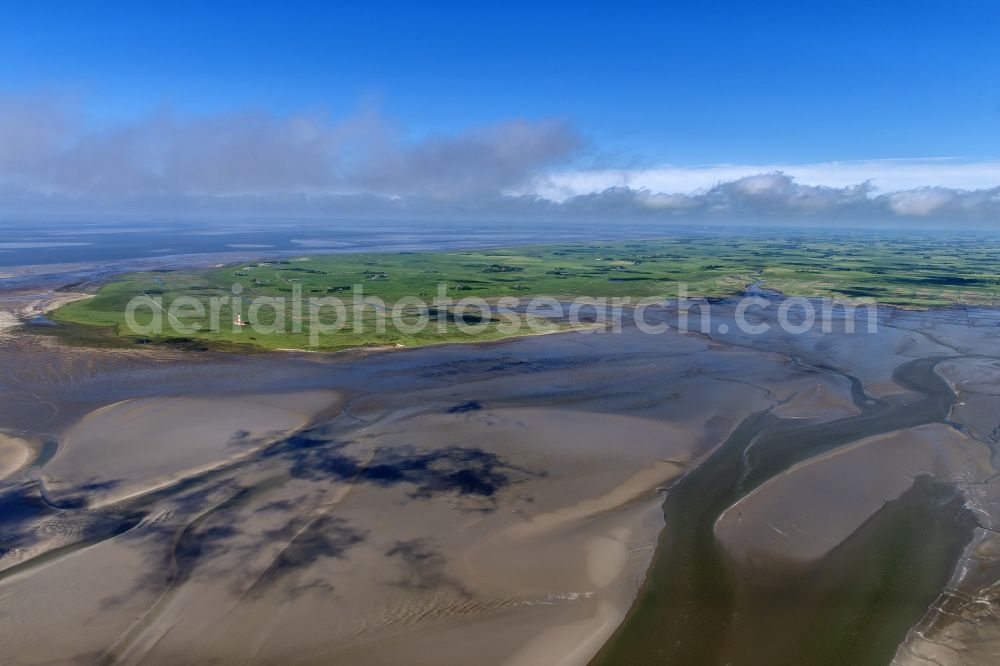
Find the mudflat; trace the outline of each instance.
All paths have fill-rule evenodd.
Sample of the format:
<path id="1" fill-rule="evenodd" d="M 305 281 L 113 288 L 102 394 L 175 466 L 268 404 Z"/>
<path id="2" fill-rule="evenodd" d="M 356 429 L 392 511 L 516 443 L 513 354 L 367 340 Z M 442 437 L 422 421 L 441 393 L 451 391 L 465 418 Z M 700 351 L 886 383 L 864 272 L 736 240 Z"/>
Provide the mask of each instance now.
<path id="1" fill-rule="evenodd" d="M 249 355 L 140 349 L 80 349 L 14 332 L 0 342 L 6 377 L 0 416 L 18 442 L 1 487 L 7 537 L 0 558 L 0 636 L 17 663 L 169 663 L 237 658 L 252 663 L 455 663 L 474 653 L 482 663 L 576 664 L 615 657 L 622 635 L 639 635 L 633 646 L 668 655 L 663 631 L 641 634 L 662 612 L 648 602 L 685 579 L 661 574 L 662 560 L 691 537 L 721 566 L 717 596 L 695 595 L 699 605 L 719 599 L 795 627 L 830 626 L 836 631 L 785 644 L 798 655 L 848 655 L 862 659 L 899 650 L 898 660 L 918 663 L 929 641 L 960 640 L 937 612 L 976 581 L 978 595 L 992 583 L 986 519 L 994 514 L 991 446 L 982 436 L 992 399 L 963 364 L 993 344 L 991 317 L 961 321 L 947 314 L 884 311 L 878 335 L 770 336 L 753 341 L 734 335 L 575 332 L 503 342 L 378 353 Z M 909 586 L 919 594 L 856 603 L 859 608 L 903 607 L 896 622 L 859 644 L 837 644 L 844 617 L 830 613 L 829 588 L 803 585 L 802 580 L 845 580 L 859 601 L 883 583 L 874 564 L 883 556 L 928 574 Z M 695 606 L 693 636 L 712 634 L 733 663 L 754 663 L 746 645 L 760 623 L 713 624 L 714 609 Z M 984 617 L 971 615 L 960 641 L 987 646 L 993 627 Z M 699 483 L 731 493 L 715 501 L 686 502 Z M 982 574 L 948 580 L 959 567 Z M 931 532 L 907 532 L 914 519 Z M 718 305 L 723 322 L 733 306 Z"/>

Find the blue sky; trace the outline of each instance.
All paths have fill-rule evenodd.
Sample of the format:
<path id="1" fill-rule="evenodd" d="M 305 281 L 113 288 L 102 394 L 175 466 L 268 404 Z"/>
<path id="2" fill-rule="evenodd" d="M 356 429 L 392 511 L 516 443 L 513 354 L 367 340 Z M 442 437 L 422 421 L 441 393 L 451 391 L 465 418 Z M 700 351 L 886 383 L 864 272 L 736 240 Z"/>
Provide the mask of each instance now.
<path id="1" fill-rule="evenodd" d="M 908 2 L 835 2 L 543 3 L 316 3 L 312 6 L 293 3 L 120 3 L 114 11 L 94 11 L 112 4 L 66 3 L 55 11 L 49 3 L 23 3 L 6 9 L 0 32 L 0 88 L 28 90 L 54 88 L 77 91 L 101 114 L 135 113 L 168 101 L 182 111 L 203 112 L 251 105 L 286 111 L 318 106 L 345 113 L 363 100 L 377 100 L 413 132 L 443 131 L 515 117 L 567 117 L 596 144 L 644 161 L 680 163 L 801 161 L 940 156 L 995 157 L 1000 154 L 1000 2 Z"/>
<path id="2" fill-rule="evenodd" d="M 92 133 L 168 111 L 174 122 L 249 113 L 342 119 L 375 109 L 398 142 L 421 142 L 425 137 L 458 135 L 515 121 L 563 123 L 576 134 L 579 146 L 531 168 L 565 170 L 642 170 L 670 166 L 735 164 L 768 169 L 776 165 L 946 157 L 976 163 L 1000 158 L 1000 3 L 991 1 L 909 2 L 512 3 L 157 3 L 24 3 L 6 8 L 0 28 L 0 95 L 72 106 L 76 125 L 85 122 Z M 902 186 L 961 186 L 965 183 L 902 179 Z M 968 181 L 968 188 L 989 186 L 992 176 Z M 620 176 L 601 183 L 614 186 L 633 182 Z M 518 190 L 510 179 L 503 181 L 504 192 Z"/>

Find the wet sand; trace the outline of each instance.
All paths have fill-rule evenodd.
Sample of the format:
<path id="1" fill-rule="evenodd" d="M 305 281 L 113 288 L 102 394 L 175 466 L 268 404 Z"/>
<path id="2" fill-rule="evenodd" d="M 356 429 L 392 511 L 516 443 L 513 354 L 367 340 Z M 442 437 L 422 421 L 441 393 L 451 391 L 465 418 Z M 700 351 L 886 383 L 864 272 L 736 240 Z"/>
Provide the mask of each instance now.
<path id="1" fill-rule="evenodd" d="M 85 487 L 88 506 L 97 507 L 142 495 L 204 473 L 210 469 L 249 457 L 268 444 L 299 430 L 323 410 L 336 410 L 340 401 L 336 393 L 327 391 L 218 396 L 198 395 L 148 397 L 121 401 L 91 411 L 65 432 L 58 452 L 39 474 L 50 496 L 59 503 L 63 496 Z"/>
<path id="2" fill-rule="evenodd" d="M 90 297 L 90 294 L 50 290 L 38 291 L 29 289 L 24 291 L 6 292 L 0 291 L 0 336 L 12 330 L 21 325 L 56 309 L 63 305 Z"/>
<path id="3" fill-rule="evenodd" d="M 28 442 L 20 438 L 0 432 L 0 479 L 5 478 L 24 467 L 31 459 L 33 450 Z"/>
<path id="4" fill-rule="evenodd" d="M 799 563 L 868 539 L 865 546 L 852 546 L 859 572 L 865 557 L 881 548 L 896 548 L 889 557 L 911 557 L 929 567 L 924 578 L 910 580 L 896 588 L 914 569 L 896 569 L 892 580 L 845 578 L 861 599 L 880 599 L 878 590 L 897 589 L 908 598 L 887 598 L 890 623 L 874 612 L 863 636 L 849 644 L 852 663 L 886 663 L 899 643 L 903 651 L 915 634 L 905 628 L 940 615 L 942 606 L 935 600 L 956 563 L 955 555 L 974 539 L 985 516 L 996 514 L 996 501 L 984 502 L 980 496 L 992 497 L 991 443 L 949 433 L 952 441 L 964 444 L 943 461 L 940 450 L 924 462 L 938 484 L 907 491 L 904 505 L 931 512 L 916 522 L 932 531 L 920 536 L 903 538 L 898 528 L 885 528 L 883 537 L 868 525 L 881 521 L 893 526 L 895 518 L 880 518 L 896 500 L 880 505 L 874 497 L 859 502 L 868 509 L 850 508 L 859 498 L 828 497 L 831 506 L 824 515 L 817 506 L 804 534 L 784 535 L 782 545 L 767 543 L 775 527 L 801 504 L 815 506 L 814 491 L 822 495 L 822 485 L 813 487 L 808 478 L 783 479 L 779 487 L 789 491 L 762 506 L 746 495 L 782 471 L 790 478 L 816 468 L 796 463 L 858 440 L 866 434 L 938 421 L 967 432 L 963 426 L 946 420 L 963 404 L 933 370 L 945 357 L 928 356 L 896 366 L 890 381 L 878 380 L 878 397 L 863 390 L 870 384 L 850 377 L 860 414 L 816 427 L 799 425 L 762 413 L 742 423 L 741 428 L 717 453 L 668 491 L 665 507 L 667 521 L 647 583 L 628 619 L 600 656 L 603 663 L 827 663 L 833 653 L 827 652 L 838 631 L 849 631 L 839 620 L 830 627 L 830 636 L 809 642 L 800 622 L 820 622 L 819 606 L 806 604 L 811 594 L 795 571 Z M 951 335 L 921 335 L 928 344 L 907 344 L 895 350 L 916 356 L 938 350 L 968 354 L 971 350 L 952 341 L 995 341 L 996 334 L 984 335 L 995 323 L 995 315 L 984 317 L 983 329 L 959 324 L 951 312 L 899 316 L 908 331 L 918 322 L 933 332 L 932 321 Z M 739 509 L 722 523 L 729 548 L 725 553 L 712 531 L 717 517 L 742 499 L 762 512 L 755 516 L 758 527 L 771 533 L 732 528 Z M 910 448 L 900 445 L 895 456 L 880 448 L 877 475 L 891 475 L 912 465 Z M 771 340 L 769 347 L 787 350 L 807 361 L 819 351 L 805 339 Z M 940 492 L 965 495 L 957 504 L 936 502 Z M 843 608 L 844 613 L 866 613 L 884 602 Z M 761 643 L 758 637 L 788 630 L 781 640 Z M 834 572 L 825 564 L 814 575 L 829 578 Z M 851 515 L 850 524 L 836 524 L 837 514 Z M 831 370 L 829 355 L 815 366 Z M 946 518 L 954 509 L 964 513 L 957 519 Z M 906 489 L 913 480 L 896 477 Z M 844 348 L 859 350 L 845 337 Z M 766 565 L 760 553 L 773 555 Z M 882 345 L 869 344 L 869 355 Z M 856 475 L 858 467 L 843 470 Z"/>
<path id="5" fill-rule="evenodd" d="M 4 359 L 13 370 L 7 395 L 29 407 L 3 414 L 58 445 L 44 463 L 4 489 L 8 507 L 23 506 L 10 529 L 12 545 L 0 558 L 9 614 L 0 619 L 0 634 L 17 662 L 87 663 L 96 657 L 126 663 L 172 663 L 178 659 L 366 663 L 443 663 L 474 652 L 495 663 L 586 662 L 621 621 L 643 578 L 662 519 L 659 489 L 707 454 L 732 423 L 769 403 L 763 391 L 716 379 L 702 357 L 711 347 L 691 337 L 645 342 L 646 350 L 605 352 L 605 344 L 581 335 L 475 348 L 453 347 L 351 360 L 349 356 L 272 356 L 173 355 L 160 359 L 146 352 L 75 350 L 11 341 Z M 758 373 L 781 361 L 736 352 L 730 360 Z M 247 376 L 255 377 L 253 394 L 232 391 Z M 99 616 L 99 623 L 80 625 L 84 616 Z M 86 582 L 69 583 L 81 571 Z"/>
<path id="6" fill-rule="evenodd" d="M 936 607 L 956 610 L 948 591 L 989 588 L 990 543 L 983 530 L 998 513 L 992 499 L 993 450 L 988 435 L 989 386 L 975 385 L 977 354 L 996 344 L 992 332 L 955 320 L 886 313 L 887 326 L 876 336 L 728 336 L 571 333 L 490 344 L 383 353 L 250 355 L 74 349 L 14 332 L 0 342 L 0 426 L 33 436 L 34 463 L 14 459 L 0 485 L 0 638 L 12 663 L 267 663 L 434 664 L 465 663 L 586 664 L 616 632 L 629 633 L 646 622 L 656 631 L 632 644 L 660 657 L 674 645 L 671 631 L 712 638 L 716 645 L 702 663 L 755 663 L 750 644 L 778 625 L 802 639 L 781 642 L 782 658 L 821 653 L 861 661 L 874 654 L 924 655 L 942 631 L 969 645 L 989 646 L 985 619 L 960 635 L 936 619 Z M 691 553 L 723 573 L 708 587 L 691 587 L 695 620 L 663 622 L 648 600 L 666 591 L 675 596 L 706 571 L 663 562 Z M 892 625 L 848 646 L 839 643 L 850 607 L 893 616 Z M 758 620 L 720 628 L 711 618 L 734 607 Z M 881 571 L 885 561 L 895 562 L 889 588 Z M 835 590 L 851 590 L 840 605 L 831 602 Z M 810 592 L 788 599 L 788 584 Z M 754 584 L 726 588 L 731 578 Z"/>
<path id="7" fill-rule="evenodd" d="M 897 498 L 909 489 L 918 477 L 927 476 L 964 484 L 981 484 L 995 474 L 990 464 L 990 452 L 988 447 L 943 424 L 931 424 L 867 438 L 795 465 L 761 485 L 725 510 L 714 525 L 715 535 L 724 549 L 740 561 L 735 565 L 742 571 L 773 570 L 782 566 L 815 561 L 825 556 L 846 539 L 888 502 Z"/>

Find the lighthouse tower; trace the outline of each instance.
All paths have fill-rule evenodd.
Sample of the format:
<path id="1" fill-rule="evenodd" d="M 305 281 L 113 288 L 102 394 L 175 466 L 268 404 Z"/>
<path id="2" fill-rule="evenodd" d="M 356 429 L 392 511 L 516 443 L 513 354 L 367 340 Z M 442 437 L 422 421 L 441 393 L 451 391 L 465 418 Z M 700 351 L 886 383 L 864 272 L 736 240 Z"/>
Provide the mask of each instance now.
<path id="1" fill-rule="evenodd" d="M 233 325 L 238 327 L 242 327 L 246 324 L 243 322 L 240 314 L 237 314 L 234 320 L 233 321 Z"/>

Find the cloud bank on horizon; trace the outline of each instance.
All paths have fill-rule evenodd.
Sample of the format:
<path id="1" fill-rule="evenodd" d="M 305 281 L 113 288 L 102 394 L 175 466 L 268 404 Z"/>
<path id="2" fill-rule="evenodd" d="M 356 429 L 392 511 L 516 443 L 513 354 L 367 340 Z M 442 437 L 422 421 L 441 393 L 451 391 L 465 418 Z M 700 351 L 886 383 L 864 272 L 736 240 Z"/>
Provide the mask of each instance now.
<path id="1" fill-rule="evenodd" d="M 319 112 L 282 115 L 261 111 L 243 111 L 187 118 L 164 110 L 130 121 L 94 121 L 79 109 L 48 98 L 0 97 L 0 214 L 203 214 L 456 217 L 536 219 L 591 217 L 671 219 L 692 222 L 848 220 L 858 221 L 945 220 L 974 224 L 989 223 L 1000 217 L 1000 161 L 959 159 L 895 159 L 805 164 L 666 166 L 632 169 L 580 169 L 572 166 L 589 148 L 574 126 L 562 120 L 516 120 L 444 134 L 409 138 L 387 117 L 370 109 L 336 121 Z"/>

